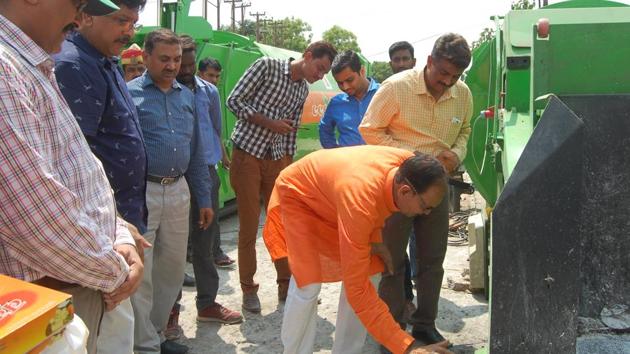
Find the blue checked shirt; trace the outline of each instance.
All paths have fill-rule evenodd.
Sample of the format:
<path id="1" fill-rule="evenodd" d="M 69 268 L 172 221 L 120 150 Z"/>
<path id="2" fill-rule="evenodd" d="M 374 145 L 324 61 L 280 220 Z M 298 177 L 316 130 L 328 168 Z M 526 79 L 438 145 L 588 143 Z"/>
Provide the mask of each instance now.
<path id="1" fill-rule="evenodd" d="M 92 151 L 102 163 L 115 195 L 117 210 L 124 219 L 138 228 L 141 233 L 146 232 L 147 212 L 145 199 L 146 189 L 146 171 L 147 161 L 143 139 L 136 109 L 116 61 L 103 56 L 83 37 L 78 33 L 74 33 L 63 43 L 61 52 L 55 56 L 55 72 L 58 84 L 80 127 Z"/>
<path id="2" fill-rule="evenodd" d="M 174 80 L 171 89 L 165 93 L 155 86 L 148 73 L 144 74 L 128 83 L 128 88 L 138 111 L 141 126 L 145 141 L 148 159 L 148 174 L 153 176 L 164 177 L 185 175 L 187 181 L 201 208 L 211 208 L 210 190 L 211 186 L 207 163 L 204 158 L 203 142 L 200 138 L 200 126 L 195 111 L 194 92 Z"/>
<path id="3" fill-rule="evenodd" d="M 319 125 L 320 143 L 325 148 L 333 148 L 347 146 L 362 145 L 366 143 L 357 129 L 374 95 L 380 86 L 375 80 L 370 78 L 370 83 L 366 95 L 360 100 L 345 93 L 341 93 L 333 97 L 328 105 L 324 115 L 321 120 Z M 336 134 L 337 130 L 339 134 L 337 139 Z"/>

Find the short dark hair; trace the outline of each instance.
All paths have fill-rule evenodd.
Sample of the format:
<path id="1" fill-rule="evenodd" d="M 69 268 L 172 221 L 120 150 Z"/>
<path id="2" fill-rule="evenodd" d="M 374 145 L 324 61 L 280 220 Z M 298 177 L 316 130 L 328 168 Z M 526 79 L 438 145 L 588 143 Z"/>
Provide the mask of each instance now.
<path id="1" fill-rule="evenodd" d="M 194 40 L 190 35 L 184 34 L 179 36 L 181 45 L 182 47 L 182 53 L 192 52 L 195 51 L 196 53 L 196 44 Z"/>
<path id="2" fill-rule="evenodd" d="M 169 29 L 164 28 L 160 28 L 148 33 L 145 38 L 144 45 L 144 51 L 151 54 L 157 43 L 163 43 L 171 45 L 176 44 L 181 45 L 180 39 L 174 32 Z"/>
<path id="3" fill-rule="evenodd" d="M 398 51 L 403 50 L 408 50 L 410 53 L 412 58 L 414 58 L 414 48 L 409 42 L 405 41 L 400 41 L 393 43 L 389 48 L 389 58 L 392 59 L 393 54 Z"/>
<path id="4" fill-rule="evenodd" d="M 147 0 L 113 0 L 113 3 L 117 5 L 123 5 L 128 8 L 133 9 L 143 10 L 146 4 Z"/>
<path id="5" fill-rule="evenodd" d="M 416 151 L 413 156 L 404 161 L 399 168 L 398 172 L 395 179 L 397 183 L 411 183 L 413 188 L 418 193 L 424 193 L 430 186 L 440 182 L 446 184 L 447 180 L 446 171 L 440 162 L 435 158 L 428 155 Z"/>
<path id="6" fill-rule="evenodd" d="M 471 60 L 471 52 L 467 42 L 463 36 L 453 33 L 448 33 L 438 38 L 435 43 L 431 55 L 434 60 L 439 60 L 444 59 L 461 69 L 467 68 Z"/>
<path id="7" fill-rule="evenodd" d="M 215 69 L 217 71 L 221 71 L 222 67 L 220 63 L 216 59 L 209 57 L 207 57 L 199 62 L 198 69 L 198 70 L 202 72 L 207 70 L 209 68 Z"/>
<path id="8" fill-rule="evenodd" d="M 324 41 L 317 41 L 312 43 L 305 49 L 304 53 L 311 52 L 314 59 L 322 58 L 324 56 L 328 57 L 331 63 L 334 59 L 337 54 L 337 50 L 335 49 L 333 45 L 328 42 Z"/>
<path id="9" fill-rule="evenodd" d="M 338 54 L 335 58 L 332 63 L 331 70 L 333 75 L 337 74 L 343 70 L 348 67 L 353 71 L 359 73 L 361 69 L 361 62 L 358 55 L 354 51 L 350 50 L 347 50 Z"/>

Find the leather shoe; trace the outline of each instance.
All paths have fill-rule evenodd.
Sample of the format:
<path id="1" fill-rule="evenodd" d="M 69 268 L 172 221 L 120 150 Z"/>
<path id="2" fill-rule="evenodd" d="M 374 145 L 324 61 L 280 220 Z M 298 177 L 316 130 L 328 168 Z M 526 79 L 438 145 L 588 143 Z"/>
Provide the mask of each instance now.
<path id="1" fill-rule="evenodd" d="M 185 354 L 189 351 L 189 347 L 170 340 L 165 340 L 167 341 L 162 342 L 160 346 L 160 348 L 161 354 Z"/>
<path id="2" fill-rule="evenodd" d="M 183 286 L 190 287 L 194 287 L 196 284 L 196 280 L 193 276 L 188 274 L 189 273 L 185 273 L 184 276 Z"/>
<path id="3" fill-rule="evenodd" d="M 446 339 L 439 333 L 435 327 L 431 328 L 427 328 L 417 329 L 414 328 L 412 332 L 412 336 L 417 340 L 425 344 L 425 345 L 429 345 L 445 341 Z"/>

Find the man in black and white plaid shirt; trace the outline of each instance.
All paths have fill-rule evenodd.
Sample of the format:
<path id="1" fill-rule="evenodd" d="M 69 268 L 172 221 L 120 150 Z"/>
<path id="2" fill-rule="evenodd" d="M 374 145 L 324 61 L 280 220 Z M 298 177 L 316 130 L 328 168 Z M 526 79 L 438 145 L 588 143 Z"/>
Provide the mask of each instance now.
<path id="1" fill-rule="evenodd" d="M 230 182 L 235 191 L 239 218 L 238 267 L 243 296 L 243 309 L 256 313 L 261 312 L 260 303 L 257 295 L 258 285 L 254 280 L 256 269 L 256 252 L 255 247 L 259 221 L 261 197 L 266 209 L 276 178 L 281 170 L 290 164 L 296 151 L 296 136 L 305 101 L 308 94 L 308 84 L 320 80 L 329 71 L 336 52 L 332 44 L 322 41 L 310 44 L 300 59 L 281 60 L 265 57 L 258 59 L 245 73 L 235 87 L 227 101 L 227 106 L 238 118 L 234 131 L 231 137 L 234 147 L 230 172 Z M 288 265 L 285 259 L 275 264 L 278 275 L 278 295 L 280 302 L 286 299 L 290 274 Z"/>

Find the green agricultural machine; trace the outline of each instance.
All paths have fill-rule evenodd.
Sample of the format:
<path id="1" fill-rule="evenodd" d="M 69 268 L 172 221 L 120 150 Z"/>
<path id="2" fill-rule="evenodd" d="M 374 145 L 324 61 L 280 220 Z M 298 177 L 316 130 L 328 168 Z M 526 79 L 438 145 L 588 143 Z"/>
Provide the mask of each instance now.
<path id="1" fill-rule="evenodd" d="M 259 43 L 250 38 L 229 32 L 214 30 L 204 17 L 189 15 L 192 0 L 179 0 L 169 3 L 158 1 L 158 6 L 160 14 L 158 21 L 159 27 L 168 28 L 179 34 L 187 34 L 193 37 L 197 44 L 197 61 L 209 57 L 213 57 L 221 63 L 223 69 L 218 87 L 222 103 L 223 127 L 223 139 L 227 149 L 231 152 L 231 142 L 230 137 L 237 118 L 229 111 L 225 105 L 227 98 L 238 81 L 249 66 L 257 59 L 264 56 L 281 59 L 300 58 L 302 53 L 292 51 Z M 299 158 L 312 151 L 321 148 L 317 126 L 326 109 L 329 99 L 341 92 L 330 72 L 321 80 L 309 86 L 310 92 L 306 101 L 298 134 L 298 151 L 295 157 Z M 221 207 L 234 198 L 234 193 L 231 187 L 227 171 L 222 166 L 218 171 L 221 180 L 220 199 Z M 141 46 L 147 33 L 157 28 L 148 26 L 142 29 L 133 40 Z M 364 64 L 370 71 L 369 62 L 364 59 Z"/>
<path id="2" fill-rule="evenodd" d="M 630 32 L 630 7 L 624 4 L 600 0 L 572 0 L 537 9 L 510 11 L 505 17 L 495 17 L 496 37 L 476 49 L 466 81 L 473 93 L 476 112 L 465 165 L 476 188 L 487 200 L 490 310 L 490 338 L 487 350 L 492 353 L 630 353 L 630 220 Z"/>

